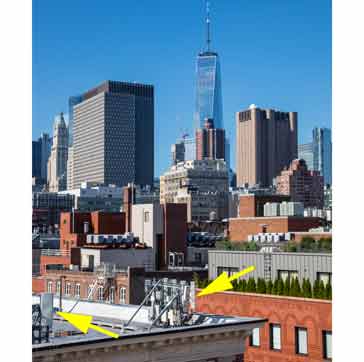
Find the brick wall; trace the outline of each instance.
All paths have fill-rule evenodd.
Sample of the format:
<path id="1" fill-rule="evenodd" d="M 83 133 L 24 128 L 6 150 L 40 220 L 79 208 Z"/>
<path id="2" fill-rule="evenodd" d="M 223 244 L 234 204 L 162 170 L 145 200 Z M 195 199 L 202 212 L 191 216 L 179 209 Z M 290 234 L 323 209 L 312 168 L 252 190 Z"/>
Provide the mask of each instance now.
<path id="1" fill-rule="evenodd" d="M 280 233 L 299 231 L 307 231 L 311 228 L 318 228 L 321 224 L 321 219 L 314 217 L 263 217 L 261 218 L 235 218 L 229 220 L 229 236 L 231 241 L 248 241 L 248 234 L 255 234 L 263 232 L 263 224 L 265 227 L 265 233 L 273 233 L 282 232 Z"/>
<path id="2" fill-rule="evenodd" d="M 305 361 L 316 362 L 323 362 L 323 354 L 322 331 L 332 331 L 332 305 L 330 301 L 288 297 L 260 295 L 256 294 L 231 292 L 224 292 L 196 298 L 196 310 L 200 312 L 249 317 L 261 317 L 270 319 L 260 331 L 260 347 L 251 347 L 248 340 L 246 343 L 246 350 L 244 357 L 244 362 L 301 362 Z M 308 356 L 296 355 L 295 334 L 295 327 L 302 327 L 307 328 L 308 338 Z M 281 343 L 282 347 L 281 351 L 274 351 L 270 349 L 269 336 L 269 323 L 276 323 L 281 325 Z"/>

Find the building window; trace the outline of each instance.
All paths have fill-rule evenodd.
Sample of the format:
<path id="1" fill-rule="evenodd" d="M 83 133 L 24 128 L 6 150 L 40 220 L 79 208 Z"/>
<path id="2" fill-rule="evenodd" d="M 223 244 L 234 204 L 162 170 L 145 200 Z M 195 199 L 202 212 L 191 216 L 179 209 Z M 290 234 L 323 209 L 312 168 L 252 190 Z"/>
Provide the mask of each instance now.
<path id="1" fill-rule="evenodd" d="M 224 272 L 226 272 L 228 276 L 231 276 L 235 273 L 239 271 L 239 269 L 234 267 L 224 267 L 218 266 L 217 269 L 217 274 L 219 275 Z"/>
<path id="2" fill-rule="evenodd" d="M 59 281 L 57 281 L 56 286 L 56 294 L 60 294 L 61 286 L 61 282 Z"/>
<path id="3" fill-rule="evenodd" d="M 326 286 L 328 283 L 331 284 L 331 273 L 325 272 L 318 272 L 317 274 L 317 278 L 319 281 L 323 281 L 324 285 Z"/>
<path id="4" fill-rule="evenodd" d="M 196 253 L 194 254 L 195 262 L 200 263 L 202 262 L 202 254 L 200 253 Z"/>
<path id="5" fill-rule="evenodd" d="M 101 301 L 104 299 L 104 290 L 103 286 L 100 286 L 98 289 L 98 300 Z"/>
<path id="6" fill-rule="evenodd" d="M 250 337 L 250 346 L 259 347 L 260 345 L 260 329 L 258 328 L 254 328 Z"/>
<path id="7" fill-rule="evenodd" d="M 126 288 L 124 287 L 120 287 L 119 294 L 120 304 L 126 304 Z"/>
<path id="8" fill-rule="evenodd" d="M 75 286 L 75 297 L 78 297 L 79 299 L 80 295 L 80 285 L 78 282 Z"/>
<path id="9" fill-rule="evenodd" d="M 71 283 L 66 283 L 65 290 L 65 295 L 68 296 L 71 294 Z"/>
<path id="10" fill-rule="evenodd" d="M 93 299 L 93 285 L 89 285 L 88 287 L 87 294 L 87 298 L 89 299 Z"/>
<path id="11" fill-rule="evenodd" d="M 270 349 L 275 350 L 281 350 L 281 328 L 280 324 L 270 324 Z"/>
<path id="12" fill-rule="evenodd" d="M 295 328 L 296 348 L 296 353 L 298 354 L 307 355 L 308 353 L 308 348 L 307 333 L 307 329 L 305 328 L 297 327 Z"/>
<path id="13" fill-rule="evenodd" d="M 114 303 L 115 293 L 115 289 L 114 287 L 110 287 L 109 302 L 113 304 Z"/>
<path id="14" fill-rule="evenodd" d="M 149 211 L 145 211 L 144 214 L 144 222 L 149 222 L 150 218 L 150 214 Z"/>
<path id="15" fill-rule="evenodd" d="M 53 285 L 52 281 L 48 281 L 47 286 L 47 291 L 48 293 L 52 293 L 52 283 Z"/>
<path id="16" fill-rule="evenodd" d="M 293 278 L 298 278 L 298 271 L 294 270 L 295 271 L 289 270 L 278 270 L 278 278 L 283 280 L 284 282 L 288 277 L 291 280 L 295 279 Z"/>
<path id="17" fill-rule="evenodd" d="M 326 359 L 332 359 L 332 332 L 330 331 L 323 331 L 323 357 Z"/>

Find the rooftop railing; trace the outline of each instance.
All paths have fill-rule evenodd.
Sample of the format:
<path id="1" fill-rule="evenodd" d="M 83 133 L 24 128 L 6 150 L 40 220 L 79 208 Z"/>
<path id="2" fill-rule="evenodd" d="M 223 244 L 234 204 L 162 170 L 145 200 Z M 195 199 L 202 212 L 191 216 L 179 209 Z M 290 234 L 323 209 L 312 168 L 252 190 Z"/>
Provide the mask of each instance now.
<path id="1" fill-rule="evenodd" d="M 68 256 L 70 255 L 70 251 L 69 250 L 53 249 L 42 249 L 41 251 L 41 255 L 44 256 Z"/>

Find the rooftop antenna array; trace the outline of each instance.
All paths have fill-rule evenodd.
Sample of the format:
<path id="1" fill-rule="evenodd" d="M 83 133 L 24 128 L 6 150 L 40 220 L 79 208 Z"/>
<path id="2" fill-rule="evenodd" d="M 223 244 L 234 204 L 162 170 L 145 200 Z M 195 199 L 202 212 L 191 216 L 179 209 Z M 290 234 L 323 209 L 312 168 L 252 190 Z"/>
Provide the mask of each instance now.
<path id="1" fill-rule="evenodd" d="M 155 279 L 145 279 L 145 285 L 146 303 L 150 305 L 149 313 L 150 329 L 155 326 L 162 328 L 169 327 L 177 327 L 189 324 L 192 316 L 192 312 L 195 308 L 195 284 L 193 281 L 189 283 L 183 280 L 179 281 L 173 279 L 164 278 L 158 281 Z"/>

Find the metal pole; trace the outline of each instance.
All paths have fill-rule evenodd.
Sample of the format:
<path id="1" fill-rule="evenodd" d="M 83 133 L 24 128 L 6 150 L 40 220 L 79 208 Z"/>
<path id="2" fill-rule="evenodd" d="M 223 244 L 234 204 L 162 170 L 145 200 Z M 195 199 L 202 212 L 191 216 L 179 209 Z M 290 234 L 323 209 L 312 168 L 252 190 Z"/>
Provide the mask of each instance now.
<path id="1" fill-rule="evenodd" d="M 151 330 L 154 325 L 164 313 L 169 307 L 172 303 L 179 295 L 179 293 L 177 293 L 167 304 L 162 310 L 156 318 L 152 323 L 150 327 L 149 326 L 149 331 Z"/>
<path id="2" fill-rule="evenodd" d="M 142 302 L 132 316 L 129 320 L 124 326 L 126 327 L 128 326 L 139 311 L 148 299 L 156 287 L 160 284 L 163 279 L 160 279 L 153 287 L 150 291 L 146 296 Z"/>

